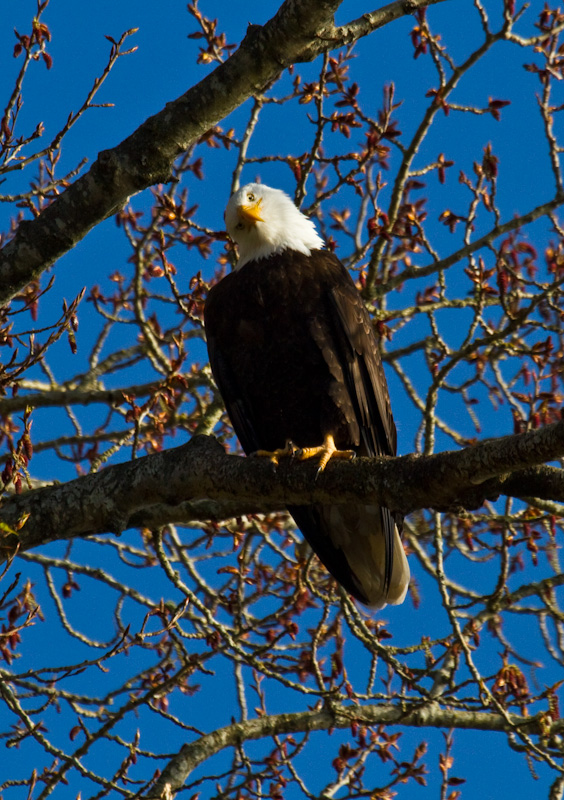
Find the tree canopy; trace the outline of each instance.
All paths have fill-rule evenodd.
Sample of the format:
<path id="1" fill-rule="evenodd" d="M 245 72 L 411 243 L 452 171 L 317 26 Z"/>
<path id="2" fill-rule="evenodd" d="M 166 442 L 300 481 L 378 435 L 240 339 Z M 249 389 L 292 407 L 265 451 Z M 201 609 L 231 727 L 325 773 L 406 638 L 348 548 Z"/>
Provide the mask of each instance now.
<path id="1" fill-rule="evenodd" d="M 564 796 L 562 725 L 559 715 L 564 647 L 560 551 L 564 510 L 562 391 L 564 280 L 562 147 L 564 13 L 547 3 L 541 10 L 508 0 L 396 1 L 375 11 L 358 2 L 287 0 L 241 14 L 219 3 L 196 2 L 165 12 L 150 3 L 107 13 L 103 38 L 85 12 L 73 18 L 57 0 L 36 0 L 6 15 L 0 37 L 5 82 L 0 124 L 0 198 L 6 211 L 0 243 L 0 389 L 2 585 L 0 591 L 1 798 L 41 798 L 57 791 L 73 797 L 189 798 L 389 798 L 428 785 L 444 800 L 522 792 L 555 800 Z M 257 179 L 287 190 L 349 270 L 362 293 L 381 344 L 399 436 L 400 457 L 331 464 L 317 480 L 313 464 L 282 463 L 275 473 L 267 462 L 242 457 L 207 362 L 202 314 L 206 293 L 231 267 L 237 255 L 223 228 L 222 209 L 240 183 Z M 378 501 L 407 515 L 403 534 L 413 578 L 405 605 L 371 613 L 350 600 L 310 552 L 285 510 L 288 503 Z"/>

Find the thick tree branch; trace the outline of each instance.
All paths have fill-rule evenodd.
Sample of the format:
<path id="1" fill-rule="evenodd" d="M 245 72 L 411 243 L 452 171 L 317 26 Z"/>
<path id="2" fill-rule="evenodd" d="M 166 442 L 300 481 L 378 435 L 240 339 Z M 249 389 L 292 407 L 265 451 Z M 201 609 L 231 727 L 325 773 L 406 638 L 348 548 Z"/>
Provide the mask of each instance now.
<path id="1" fill-rule="evenodd" d="M 438 703 L 406 711 L 399 705 L 337 706 L 326 710 L 265 716 L 233 724 L 217 730 L 183 746 L 179 753 L 169 763 L 151 789 L 143 796 L 148 800 L 167 797 L 180 790 L 193 770 L 200 764 L 221 750 L 249 741 L 283 734 L 308 732 L 338 728 L 349 728 L 353 722 L 371 725 L 395 725 L 411 727 L 428 727 L 477 730 L 493 732 L 507 732 L 516 728 L 524 729 L 530 734 L 548 734 L 541 718 L 513 715 L 503 716 L 495 713 L 440 708 Z M 560 721 L 553 727 L 552 734 L 560 730 L 563 725 Z"/>
<path id="2" fill-rule="evenodd" d="M 382 504 L 404 513 L 423 508 L 447 509 L 474 508 L 502 493 L 520 497 L 534 495 L 556 501 L 564 502 L 564 474 L 562 470 L 537 465 L 564 456 L 564 425 L 562 421 L 528 433 L 488 440 L 466 449 L 421 457 L 411 455 L 393 459 L 359 459 L 353 462 L 335 462 L 316 480 L 316 465 L 312 463 L 282 463 L 276 474 L 267 460 L 229 456 L 213 437 L 196 436 L 186 445 L 108 468 L 65 484 L 34 490 L 9 498 L 0 510 L 0 523 L 19 534 L 4 533 L 4 558 L 17 547 L 26 550 L 49 541 L 105 532 L 121 533 L 126 528 L 179 522 L 179 507 L 182 503 L 189 519 L 193 519 L 200 500 L 235 503 L 239 514 L 284 508 L 288 504 L 365 502 Z"/>
<path id="3" fill-rule="evenodd" d="M 204 79 L 147 121 L 117 147 L 100 153 L 92 168 L 59 196 L 34 220 L 21 222 L 14 238 L 0 251 L 0 304 L 5 303 L 67 251 L 71 249 L 96 225 L 121 208 L 130 196 L 156 183 L 169 181 L 174 159 L 207 131 L 292 64 L 313 59 L 324 52 L 351 42 L 400 17 L 439 0 L 399 0 L 342 28 L 335 28 L 331 19 L 342 0 L 286 0 L 273 18 L 263 26 L 250 26 L 246 36 L 238 50 Z"/>

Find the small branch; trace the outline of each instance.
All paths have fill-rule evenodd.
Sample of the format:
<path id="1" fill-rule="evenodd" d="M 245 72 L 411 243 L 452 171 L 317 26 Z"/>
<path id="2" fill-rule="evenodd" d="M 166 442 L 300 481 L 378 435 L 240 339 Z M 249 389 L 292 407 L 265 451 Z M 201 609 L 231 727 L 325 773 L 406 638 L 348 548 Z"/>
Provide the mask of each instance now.
<path id="1" fill-rule="evenodd" d="M 388 280 L 386 284 L 386 291 L 389 291 L 402 284 L 408 279 L 426 277 L 449 268 L 455 264 L 492 243 L 495 239 L 526 226 L 544 216 L 549 216 L 551 212 L 564 204 L 564 196 L 558 195 L 553 199 L 538 206 L 528 213 L 515 217 L 508 221 L 495 227 L 488 233 L 478 239 L 467 244 L 449 256 L 445 258 L 422 267 L 406 267 L 402 272 Z"/>
<path id="2" fill-rule="evenodd" d="M 446 0 L 398 0 L 372 12 L 367 12 L 357 19 L 335 29 L 333 36 L 339 40 L 339 46 L 348 45 L 401 17 L 412 13 L 420 9 Z"/>
<path id="3" fill-rule="evenodd" d="M 30 408 L 43 408 L 76 405 L 90 405 L 94 403 L 101 403 L 109 405 L 113 403 L 122 403 L 124 394 L 134 397 L 146 396 L 158 389 L 162 382 L 155 381 L 147 383 L 116 389 L 95 388 L 91 389 L 74 388 L 70 389 L 49 389 L 27 394 L 19 394 L 13 397 L 0 398 L 0 414 L 8 415 Z"/>

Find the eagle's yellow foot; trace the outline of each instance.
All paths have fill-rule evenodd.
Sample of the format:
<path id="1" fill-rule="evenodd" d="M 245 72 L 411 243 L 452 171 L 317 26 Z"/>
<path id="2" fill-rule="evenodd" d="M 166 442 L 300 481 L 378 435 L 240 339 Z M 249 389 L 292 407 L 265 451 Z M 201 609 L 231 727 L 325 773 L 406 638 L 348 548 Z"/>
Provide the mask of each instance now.
<path id="1" fill-rule="evenodd" d="M 279 458 L 289 457 L 293 457 L 301 451 L 295 446 L 291 440 L 286 440 L 284 448 L 279 448 L 273 451 L 262 450 L 258 450 L 250 454 L 254 457 L 262 457 L 269 458 L 274 467 L 279 465 Z"/>
<path id="2" fill-rule="evenodd" d="M 318 466 L 317 475 L 321 473 L 332 458 L 339 458 L 351 460 L 357 456 L 355 450 L 338 450 L 336 446 L 332 435 L 328 433 L 325 437 L 323 445 L 316 447 L 311 447 L 303 448 L 295 453 L 296 457 L 300 460 L 306 460 L 320 455 Z"/>

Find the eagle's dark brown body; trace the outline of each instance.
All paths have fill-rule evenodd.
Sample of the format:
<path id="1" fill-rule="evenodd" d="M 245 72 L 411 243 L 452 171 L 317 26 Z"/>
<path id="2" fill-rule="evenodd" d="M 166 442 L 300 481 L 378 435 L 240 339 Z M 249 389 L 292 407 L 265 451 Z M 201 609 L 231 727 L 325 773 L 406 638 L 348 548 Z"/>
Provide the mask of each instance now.
<path id="1" fill-rule="evenodd" d="M 360 455 L 396 455 L 396 432 L 390 409 L 387 387 L 377 344 L 368 314 L 351 278 L 337 258 L 327 251 L 313 250 L 309 256 L 288 250 L 247 264 L 218 283 L 210 292 L 205 306 L 205 322 L 211 367 L 236 433 L 246 453 L 282 448 L 289 438 L 299 447 L 320 446 L 327 434 L 332 434 L 339 449 L 353 449 Z M 329 570 L 348 591 L 363 602 L 383 604 L 392 575 L 392 561 L 396 544 L 395 519 L 388 510 L 370 506 L 303 506 L 288 508 L 304 535 Z M 369 597 L 354 573 L 363 568 L 363 547 L 379 549 L 380 600 Z M 360 551 L 347 558 L 347 546 Z"/>

